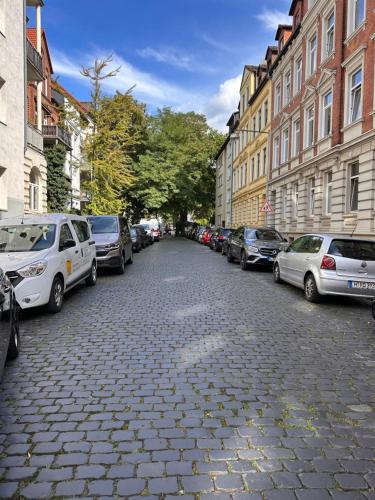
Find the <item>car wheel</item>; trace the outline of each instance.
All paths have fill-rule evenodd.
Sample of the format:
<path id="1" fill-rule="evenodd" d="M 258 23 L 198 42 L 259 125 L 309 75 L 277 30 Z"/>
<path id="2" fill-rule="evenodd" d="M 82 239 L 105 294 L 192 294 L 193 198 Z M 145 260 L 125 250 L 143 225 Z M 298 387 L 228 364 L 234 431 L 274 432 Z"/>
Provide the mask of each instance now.
<path id="1" fill-rule="evenodd" d="M 280 276 L 280 268 L 278 263 L 275 263 L 273 270 L 273 274 L 274 282 L 277 283 L 282 283 L 282 280 Z"/>
<path id="2" fill-rule="evenodd" d="M 121 275 L 125 273 L 125 257 L 123 253 L 122 252 L 121 257 L 120 264 L 117 269 L 117 273 Z"/>
<path id="3" fill-rule="evenodd" d="M 131 254 L 127 262 L 127 264 L 133 264 L 133 251 L 131 251 Z"/>
<path id="4" fill-rule="evenodd" d="M 227 261 L 230 263 L 234 262 L 234 259 L 232 255 L 231 249 L 230 245 L 227 250 Z"/>
<path id="5" fill-rule="evenodd" d="M 313 275 L 309 274 L 305 279 L 304 290 L 306 300 L 310 302 L 315 303 L 320 302 L 321 298 L 321 296 L 318 291 L 315 279 Z"/>
<path id="6" fill-rule="evenodd" d="M 19 354 L 20 346 L 19 320 L 18 311 L 18 306 L 14 305 L 10 310 L 9 319 L 10 339 L 8 347 L 7 356 L 7 360 L 13 360 L 17 358 Z"/>
<path id="7" fill-rule="evenodd" d="M 64 293 L 63 280 L 58 276 L 56 276 L 53 281 L 51 289 L 49 301 L 47 305 L 47 309 L 49 313 L 55 314 L 61 311 L 62 307 L 63 307 Z"/>
<path id="8" fill-rule="evenodd" d="M 93 262 L 91 267 L 90 276 L 85 280 L 87 285 L 90 286 L 95 286 L 97 281 L 97 266 L 96 262 Z"/>
<path id="9" fill-rule="evenodd" d="M 240 266 L 242 270 L 246 271 L 248 270 L 248 266 L 247 262 L 246 255 L 245 251 L 242 251 L 241 255 Z"/>

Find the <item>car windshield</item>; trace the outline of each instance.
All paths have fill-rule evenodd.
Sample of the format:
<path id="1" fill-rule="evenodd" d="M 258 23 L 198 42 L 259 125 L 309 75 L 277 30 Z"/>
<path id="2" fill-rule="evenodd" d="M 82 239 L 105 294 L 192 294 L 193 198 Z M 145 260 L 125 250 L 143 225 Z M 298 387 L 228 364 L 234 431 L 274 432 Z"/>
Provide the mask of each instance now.
<path id="1" fill-rule="evenodd" d="M 283 241 L 283 239 L 280 234 L 276 231 L 268 229 L 260 229 L 255 231 L 256 238 L 259 240 L 266 241 Z"/>
<path id="2" fill-rule="evenodd" d="M 366 241 L 350 240 L 346 240 L 335 239 L 331 243 L 328 253 L 332 255 L 337 256 L 343 257 L 351 259 L 362 260 L 375 261 L 375 242 Z"/>
<path id="3" fill-rule="evenodd" d="M 56 224 L 21 224 L 23 225 L 11 226 L 4 226 L 0 227 L 0 252 L 17 252 L 40 251 L 50 248 L 54 244 L 56 231 Z"/>
<path id="4" fill-rule="evenodd" d="M 131 227 L 130 232 L 132 237 L 137 237 L 137 233 L 136 229 L 132 228 Z"/>
<path id="5" fill-rule="evenodd" d="M 141 227 L 145 230 L 149 230 L 150 228 L 151 227 L 147 224 L 143 224 L 139 227 Z"/>
<path id="6" fill-rule="evenodd" d="M 228 236 L 232 231 L 231 229 L 221 229 L 220 232 L 220 234 L 224 236 Z"/>
<path id="7" fill-rule="evenodd" d="M 94 234 L 118 233 L 118 222 L 116 217 L 103 217 L 97 216 L 99 217 L 89 217 L 88 219 L 91 226 L 92 232 Z"/>

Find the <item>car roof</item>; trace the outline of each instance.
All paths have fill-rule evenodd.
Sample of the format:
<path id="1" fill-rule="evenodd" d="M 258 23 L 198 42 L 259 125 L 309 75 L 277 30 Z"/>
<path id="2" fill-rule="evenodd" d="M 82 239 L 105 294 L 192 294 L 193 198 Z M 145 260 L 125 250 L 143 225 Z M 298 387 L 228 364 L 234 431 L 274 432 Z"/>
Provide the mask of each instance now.
<path id="1" fill-rule="evenodd" d="M 83 216 L 68 214 L 57 213 L 55 214 L 28 215 L 6 218 L 0 220 L 0 225 L 3 226 L 15 225 L 30 224 L 57 224 L 61 222 L 66 222 L 69 220 L 81 220 L 87 222 L 87 218 Z"/>
<path id="2" fill-rule="evenodd" d="M 346 240 L 351 241 L 349 240 L 358 241 L 374 241 L 373 239 L 364 237 L 358 237 L 346 235 L 337 234 L 333 233 L 307 233 L 300 236 L 298 237 L 307 236 L 314 236 L 324 238 L 337 239 Z"/>

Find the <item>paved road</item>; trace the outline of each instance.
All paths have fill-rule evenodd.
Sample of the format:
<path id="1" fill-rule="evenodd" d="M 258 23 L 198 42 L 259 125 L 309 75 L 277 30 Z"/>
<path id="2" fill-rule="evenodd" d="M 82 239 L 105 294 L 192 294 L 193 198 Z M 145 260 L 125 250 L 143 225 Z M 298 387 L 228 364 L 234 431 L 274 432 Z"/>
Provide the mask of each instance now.
<path id="1" fill-rule="evenodd" d="M 53 317 L 40 312 L 28 314 L 23 322 L 23 351 L 18 361 L 8 367 L 0 392 L 0 411 L 3 424 L 0 437 L 0 498 L 86 497 L 91 498 L 152 498 L 223 499 L 310 500 L 375 498 L 375 355 L 375 327 L 366 303 L 333 299 L 322 305 L 306 304 L 300 292 L 286 285 L 274 285 L 269 272 L 244 272 L 221 256 L 192 242 L 171 240 L 155 245 L 140 254 L 124 276 L 102 275 L 95 289 L 82 287 L 68 295 L 63 313 Z"/>

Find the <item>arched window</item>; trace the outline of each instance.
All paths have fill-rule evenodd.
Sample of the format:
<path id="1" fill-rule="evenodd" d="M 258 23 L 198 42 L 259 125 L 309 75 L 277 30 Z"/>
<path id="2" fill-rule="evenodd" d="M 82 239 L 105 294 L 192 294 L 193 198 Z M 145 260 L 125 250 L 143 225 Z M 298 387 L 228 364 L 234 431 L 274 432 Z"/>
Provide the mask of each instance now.
<path id="1" fill-rule="evenodd" d="M 29 188 L 29 207 L 31 211 L 38 211 L 39 209 L 39 181 L 40 177 L 38 169 L 34 167 L 31 171 L 30 173 Z"/>

